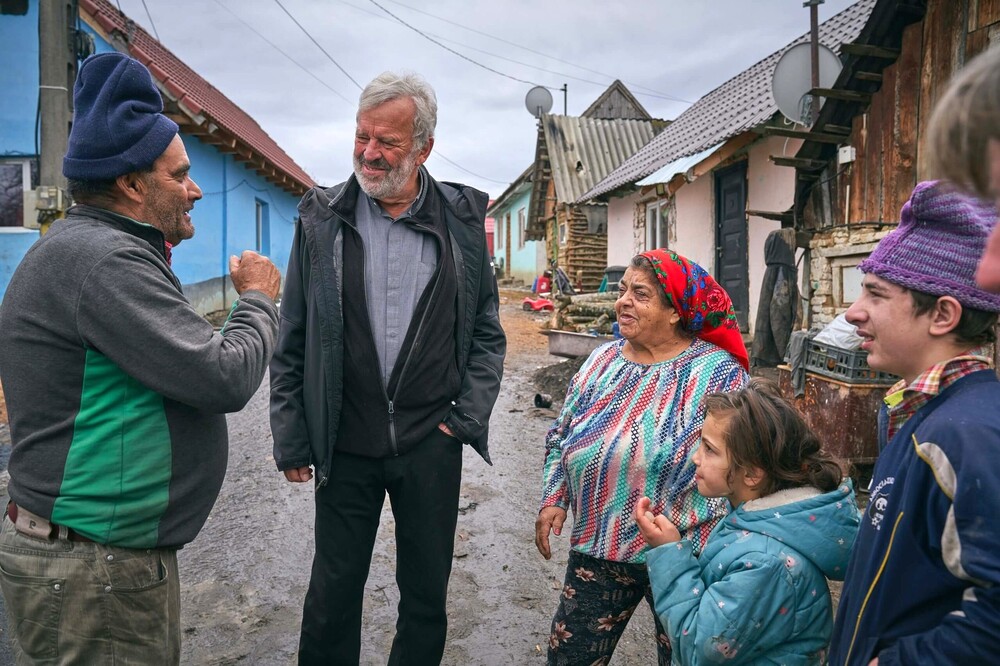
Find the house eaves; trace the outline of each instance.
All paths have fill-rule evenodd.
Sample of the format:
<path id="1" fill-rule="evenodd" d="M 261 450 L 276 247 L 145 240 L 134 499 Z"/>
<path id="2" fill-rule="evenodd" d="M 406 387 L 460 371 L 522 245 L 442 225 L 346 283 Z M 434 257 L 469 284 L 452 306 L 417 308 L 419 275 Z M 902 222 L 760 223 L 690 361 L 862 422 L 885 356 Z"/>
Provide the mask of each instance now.
<path id="1" fill-rule="evenodd" d="M 524 193 L 525 190 L 531 186 L 531 177 L 534 170 L 533 164 L 527 167 L 493 202 L 488 208 L 486 214 L 491 217 L 497 211 L 506 207 L 513 198 Z"/>
<path id="2" fill-rule="evenodd" d="M 771 88 L 771 78 L 776 64 L 786 50 L 810 39 L 807 33 L 800 37 L 705 95 L 680 115 L 642 149 L 621 164 L 606 177 L 582 194 L 580 200 L 590 200 L 636 182 L 676 160 L 696 154 L 767 122 L 777 111 Z M 839 54 L 841 44 L 854 41 L 865 24 L 876 0 L 861 0 L 819 25 L 819 41 Z"/>
<path id="3" fill-rule="evenodd" d="M 636 182 L 636 186 L 643 187 L 668 183 L 676 176 L 683 175 L 687 178 L 687 172 L 715 153 L 724 144 L 720 143 L 696 154 L 680 158 L 668 164 L 646 177 Z"/>
<path id="4" fill-rule="evenodd" d="M 118 50 L 129 54 L 148 68 L 164 99 L 165 112 L 180 125 L 182 132 L 191 135 L 225 153 L 229 153 L 274 185 L 299 196 L 315 184 L 312 178 L 243 110 L 184 63 L 180 59 L 107 0 L 78 0 L 81 18 Z"/>

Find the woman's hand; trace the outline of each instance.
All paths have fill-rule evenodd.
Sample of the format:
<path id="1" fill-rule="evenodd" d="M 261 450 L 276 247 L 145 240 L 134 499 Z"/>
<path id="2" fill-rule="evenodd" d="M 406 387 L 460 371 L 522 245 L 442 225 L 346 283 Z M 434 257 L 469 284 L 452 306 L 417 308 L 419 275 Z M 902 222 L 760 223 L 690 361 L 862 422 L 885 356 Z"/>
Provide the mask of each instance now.
<path id="1" fill-rule="evenodd" d="M 676 527 L 662 514 L 654 516 L 650 510 L 651 500 L 647 497 L 643 497 L 637 502 L 634 516 L 642 536 L 648 546 L 655 547 L 668 543 L 680 541 L 681 537 Z"/>
<path id="2" fill-rule="evenodd" d="M 535 545 L 542 556 L 547 560 L 551 558 L 551 551 L 549 541 L 549 535 L 550 531 L 557 536 L 561 535 L 561 530 L 567 516 L 566 510 L 556 506 L 544 507 L 539 513 L 535 525 Z"/>

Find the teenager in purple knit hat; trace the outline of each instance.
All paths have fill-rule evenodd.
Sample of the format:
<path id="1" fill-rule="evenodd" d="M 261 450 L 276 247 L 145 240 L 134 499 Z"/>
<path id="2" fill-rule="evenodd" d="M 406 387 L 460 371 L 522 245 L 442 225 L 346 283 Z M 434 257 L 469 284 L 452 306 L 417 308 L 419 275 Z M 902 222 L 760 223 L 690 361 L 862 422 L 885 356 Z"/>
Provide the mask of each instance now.
<path id="1" fill-rule="evenodd" d="M 1000 295 L 984 291 L 975 284 L 976 266 L 998 217 L 993 207 L 932 182 L 919 183 L 902 209 L 900 226 L 884 238 L 860 268 L 865 273 L 862 294 L 845 315 L 857 328 L 872 367 L 902 377 L 888 392 L 877 422 L 880 454 L 874 471 L 869 501 L 854 548 L 838 611 L 830 653 L 830 665 L 995 663 L 1000 650 L 1000 448 L 1000 383 L 983 346 L 994 341 Z"/>

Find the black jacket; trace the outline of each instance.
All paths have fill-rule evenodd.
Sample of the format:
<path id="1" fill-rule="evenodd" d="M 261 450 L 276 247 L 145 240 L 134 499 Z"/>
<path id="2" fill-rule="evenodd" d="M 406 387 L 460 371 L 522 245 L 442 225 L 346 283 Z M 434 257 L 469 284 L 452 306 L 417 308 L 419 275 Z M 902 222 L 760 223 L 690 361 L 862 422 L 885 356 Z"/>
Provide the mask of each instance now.
<path id="1" fill-rule="evenodd" d="M 347 182 L 328 189 L 314 188 L 303 197 L 287 269 L 280 313 L 278 346 L 270 366 L 271 396 L 270 412 L 275 462 L 280 471 L 314 464 L 319 484 L 326 483 L 343 407 L 344 329 L 342 303 L 345 208 L 336 206 L 342 197 L 355 198 L 359 187 L 353 175 Z M 487 445 L 488 421 L 500 387 L 506 342 L 498 317 L 498 295 L 486 245 L 484 219 L 487 196 L 473 188 L 431 180 L 429 186 L 436 187 L 445 207 L 448 233 L 458 283 L 456 339 L 461 385 L 445 422 L 460 440 L 470 444 L 490 463 Z"/>

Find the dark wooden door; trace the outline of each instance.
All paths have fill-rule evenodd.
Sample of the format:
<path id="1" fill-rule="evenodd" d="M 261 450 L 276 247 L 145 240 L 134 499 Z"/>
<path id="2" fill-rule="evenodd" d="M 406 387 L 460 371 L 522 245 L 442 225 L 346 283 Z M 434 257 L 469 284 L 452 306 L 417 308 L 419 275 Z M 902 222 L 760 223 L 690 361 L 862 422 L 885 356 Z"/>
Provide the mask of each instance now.
<path id="1" fill-rule="evenodd" d="M 746 161 L 716 172 L 715 179 L 716 211 L 716 251 L 715 278 L 731 297 L 742 332 L 748 331 L 749 299 L 748 231 L 746 213 Z"/>

